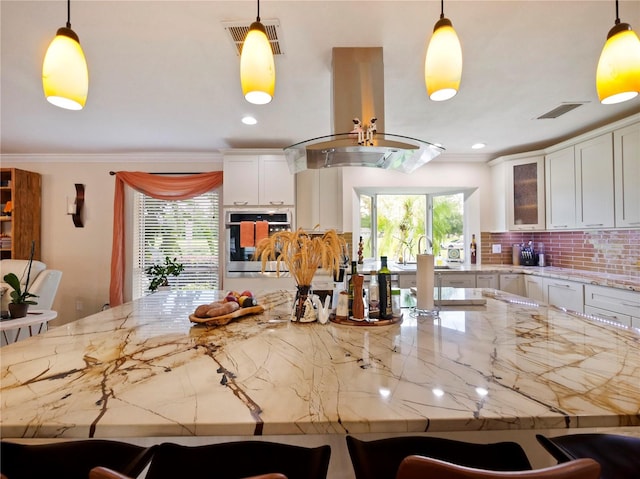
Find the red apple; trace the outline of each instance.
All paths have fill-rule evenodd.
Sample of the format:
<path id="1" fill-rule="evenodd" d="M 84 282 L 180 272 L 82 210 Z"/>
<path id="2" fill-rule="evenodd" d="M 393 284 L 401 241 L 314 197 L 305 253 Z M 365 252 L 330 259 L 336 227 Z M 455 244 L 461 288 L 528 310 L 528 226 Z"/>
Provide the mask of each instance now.
<path id="1" fill-rule="evenodd" d="M 236 296 L 232 294 L 228 294 L 225 298 L 225 302 L 229 302 L 233 301 L 234 302 L 238 302 L 238 298 L 236 298 Z"/>
<path id="2" fill-rule="evenodd" d="M 242 296 L 253 297 L 253 293 L 251 291 L 247 290 L 245 290 L 239 295 Z"/>

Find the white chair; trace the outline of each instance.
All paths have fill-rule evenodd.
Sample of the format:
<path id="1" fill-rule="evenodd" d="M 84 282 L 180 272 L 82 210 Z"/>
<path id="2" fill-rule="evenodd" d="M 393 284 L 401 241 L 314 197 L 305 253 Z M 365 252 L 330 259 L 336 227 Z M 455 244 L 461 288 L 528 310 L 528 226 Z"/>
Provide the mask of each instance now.
<path id="1" fill-rule="evenodd" d="M 39 297 L 32 299 L 38 303 L 32 307 L 39 310 L 51 310 L 62 275 L 62 271 L 46 269 L 46 264 L 42 262 L 33 260 L 32 265 L 30 279 L 29 291 Z M 27 278 L 28 260 L 10 259 L 4 259 L 0 261 L 0 286 L 8 288 L 2 296 L 1 307 L 2 311 L 7 311 L 10 300 L 10 294 L 11 288 L 2 280 L 6 274 L 13 273 L 20 279 L 23 289 Z"/>

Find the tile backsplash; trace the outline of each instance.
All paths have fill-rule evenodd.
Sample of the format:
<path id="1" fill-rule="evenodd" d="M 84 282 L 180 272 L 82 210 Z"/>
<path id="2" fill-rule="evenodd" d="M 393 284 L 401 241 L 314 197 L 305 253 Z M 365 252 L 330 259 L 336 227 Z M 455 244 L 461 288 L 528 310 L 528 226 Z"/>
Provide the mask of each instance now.
<path id="1" fill-rule="evenodd" d="M 593 271 L 610 274 L 616 274 L 640 277 L 640 229 L 631 229 L 629 230 L 596 230 L 561 232 L 516 232 L 498 233 L 482 232 L 480 248 L 482 264 L 512 264 L 512 256 L 513 244 L 533 242 L 534 248 L 538 253 L 540 243 L 544 245 L 544 250 L 547 266 L 553 266 L 571 269 Z M 501 244 L 501 253 L 492 253 L 492 247 L 496 244 Z"/>

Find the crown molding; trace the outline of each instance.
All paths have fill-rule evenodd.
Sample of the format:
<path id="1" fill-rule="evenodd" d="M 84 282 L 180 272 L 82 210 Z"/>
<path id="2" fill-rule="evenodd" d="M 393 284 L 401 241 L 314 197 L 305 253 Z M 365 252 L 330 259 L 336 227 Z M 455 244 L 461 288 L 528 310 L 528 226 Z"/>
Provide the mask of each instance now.
<path id="1" fill-rule="evenodd" d="M 216 152 L 197 153 L 191 152 L 143 152 L 129 153 L 124 152 L 120 153 L 83 153 L 61 154 L 25 153 L 11 154 L 0 154 L 0 160 L 5 161 L 23 162 L 60 163 L 72 163 L 76 162 L 89 163 L 132 162 L 173 163 L 178 162 L 222 164 L 223 158 L 223 154 Z"/>

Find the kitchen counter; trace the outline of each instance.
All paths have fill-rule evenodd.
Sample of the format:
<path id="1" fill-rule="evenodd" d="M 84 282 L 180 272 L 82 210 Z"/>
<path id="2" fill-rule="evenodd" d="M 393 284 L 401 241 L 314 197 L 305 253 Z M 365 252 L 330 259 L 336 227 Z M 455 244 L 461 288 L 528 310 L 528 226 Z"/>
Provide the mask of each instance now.
<path id="1" fill-rule="evenodd" d="M 545 267 L 506 265 L 476 265 L 470 266 L 462 264 L 450 264 L 440 269 L 436 267 L 435 271 L 445 273 L 473 273 L 478 272 L 492 274 L 518 273 L 581 282 L 588 284 L 599 285 L 640 292 L 640 276 L 619 275 L 549 266 Z M 389 268 L 393 275 L 408 275 L 416 273 L 416 263 L 404 265 L 400 263 L 390 262 Z M 372 270 L 379 269 L 380 265 L 374 261 L 365 261 L 364 265 L 359 265 L 358 271 L 365 274 Z"/>
<path id="2" fill-rule="evenodd" d="M 263 314 L 246 317 L 219 328 L 192 324 L 187 317 L 198 306 L 222 296 L 223 292 L 205 291 L 160 292 L 50 330 L 44 334 L 1 348 L 1 412 L 0 433 L 3 438 L 42 438 L 228 436 L 382 433 L 567 429 L 640 426 L 640 332 L 531 303 L 524 298 L 490 290 L 477 292 L 486 298 L 486 306 L 472 310 L 441 311 L 439 319 L 413 318 L 406 309 L 401 325 L 356 327 L 328 323 L 294 324 L 287 320 L 293 294 L 284 290 L 260 293 L 259 300 L 267 309 Z"/>

